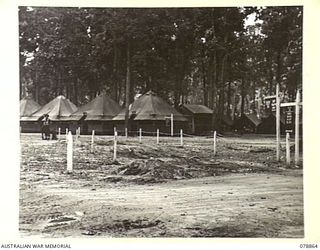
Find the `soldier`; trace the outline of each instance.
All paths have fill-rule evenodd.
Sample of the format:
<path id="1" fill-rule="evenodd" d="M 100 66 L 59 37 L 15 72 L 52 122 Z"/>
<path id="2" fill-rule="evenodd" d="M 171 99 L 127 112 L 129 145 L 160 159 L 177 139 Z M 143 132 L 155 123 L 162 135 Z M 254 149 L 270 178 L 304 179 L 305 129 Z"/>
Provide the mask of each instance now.
<path id="1" fill-rule="evenodd" d="M 50 121 L 48 113 L 47 115 L 46 113 L 42 121 L 42 139 L 49 140 L 50 138 Z"/>

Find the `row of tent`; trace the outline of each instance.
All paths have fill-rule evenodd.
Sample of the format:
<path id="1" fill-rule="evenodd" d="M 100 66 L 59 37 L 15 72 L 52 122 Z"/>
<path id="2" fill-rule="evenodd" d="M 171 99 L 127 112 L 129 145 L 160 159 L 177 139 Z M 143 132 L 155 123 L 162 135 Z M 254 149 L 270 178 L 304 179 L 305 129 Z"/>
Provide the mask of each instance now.
<path id="1" fill-rule="evenodd" d="M 94 129 L 96 134 L 113 134 L 115 126 L 118 131 L 124 131 L 125 110 L 121 108 L 119 104 L 105 94 L 101 94 L 88 103 L 78 108 L 68 99 L 60 95 L 42 107 L 30 98 L 25 98 L 20 101 L 20 124 L 22 132 L 40 132 L 42 115 L 48 114 L 52 124 L 52 129 L 57 130 L 59 127 L 63 133 L 66 129 L 74 131 L 80 126 L 82 134 L 90 134 Z M 171 127 L 171 115 L 173 115 L 174 125 L 174 133 L 178 133 L 182 129 L 186 132 L 192 134 L 206 134 L 210 133 L 212 127 L 211 125 L 213 110 L 203 105 L 185 104 L 176 109 L 170 105 L 160 97 L 150 91 L 141 96 L 130 105 L 129 114 L 130 124 L 129 133 L 137 131 L 141 128 L 144 132 L 154 132 L 158 129 L 163 133 L 170 133 Z M 222 119 L 223 131 L 238 130 L 247 132 L 264 133 L 275 133 L 275 118 L 273 114 L 262 120 L 253 114 L 247 114 L 233 122 L 230 118 L 224 117 Z M 282 133 L 284 130 L 284 120 L 282 116 L 281 123 Z"/>
<path id="2" fill-rule="evenodd" d="M 74 131 L 79 127 L 81 128 L 81 133 L 87 134 L 94 130 L 96 134 L 113 134 L 115 126 L 119 131 L 124 130 L 125 110 L 121 109 L 120 105 L 105 94 L 101 94 L 88 103 L 78 108 L 68 99 L 63 96 L 59 96 L 54 99 L 41 108 L 33 99 L 26 98 L 20 101 L 20 124 L 22 132 L 39 132 L 43 115 L 48 114 L 51 121 L 53 129 L 57 130 L 58 126 L 63 132 L 66 129 Z M 157 128 L 162 132 L 170 132 L 171 127 L 169 122 L 172 114 L 174 118 L 174 130 L 176 134 L 181 129 L 186 129 L 188 118 L 180 113 L 152 91 L 149 91 L 133 102 L 130 106 L 129 119 L 130 119 L 131 131 L 137 131 L 140 127 L 144 131 L 154 132 Z"/>

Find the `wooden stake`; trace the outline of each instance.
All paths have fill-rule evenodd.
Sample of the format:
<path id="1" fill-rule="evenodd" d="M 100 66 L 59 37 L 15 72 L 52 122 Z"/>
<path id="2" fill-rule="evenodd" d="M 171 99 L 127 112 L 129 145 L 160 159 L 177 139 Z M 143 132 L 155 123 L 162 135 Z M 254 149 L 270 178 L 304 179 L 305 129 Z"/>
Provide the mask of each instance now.
<path id="1" fill-rule="evenodd" d="M 78 129 L 77 127 L 75 134 L 75 141 L 77 144 L 78 140 Z"/>
<path id="2" fill-rule="evenodd" d="M 290 165 L 291 160 L 290 157 L 290 143 L 289 138 L 290 140 L 290 135 L 287 131 L 286 136 L 286 161 L 287 165 Z"/>
<path id="3" fill-rule="evenodd" d="M 61 138 L 61 128 L 59 126 L 58 131 L 58 140 L 62 139 Z"/>
<path id="4" fill-rule="evenodd" d="M 298 164 L 299 160 L 299 114 L 300 106 L 299 108 L 300 96 L 300 92 L 298 89 L 296 97 L 295 114 L 295 164 Z"/>
<path id="5" fill-rule="evenodd" d="M 213 139 L 214 141 L 212 142 L 214 142 L 213 146 L 214 156 L 216 156 L 216 131 L 214 131 Z"/>
<path id="6" fill-rule="evenodd" d="M 128 130 L 126 126 L 125 131 L 125 138 L 127 141 L 128 135 Z"/>
<path id="7" fill-rule="evenodd" d="M 171 135 L 173 138 L 173 114 L 171 114 Z"/>
<path id="8" fill-rule="evenodd" d="M 72 172 L 73 166 L 73 143 L 72 134 L 70 130 L 67 136 L 67 172 L 70 173 Z"/>
<path id="9" fill-rule="evenodd" d="M 142 141 L 142 129 L 140 127 L 139 132 L 139 143 L 143 142 Z"/>
<path id="10" fill-rule="evenodd" d="M 183 146 L 183 131 L 184 130 L 180 129 L 180 145 Z"/>
<path id="11" fill-rule="evenodd" d="M 92 134 L 91 143 L 91 152 L 93 152 L 94 146 L 94 140 L 95 130 L 92 130 Z"/>
<path id="12" fill-rule="evenodd" d="M 114 151 L 113 160 L 115 161 L 117 157 L 117 131 L 115 131 L 114 134 Z"/>
<path id="13" fill-rule="evenodd" d="M 78 128 L 78 132 L 79 138 L 81 133 L 81 128 L 79 126 Z"/>
<path id="14" fill-rule="evenodd" d="M 277 84 L 276 89 L 276 160 L 279 161 L 280 161 L 280 105 L 279 88 L 279 84 Z"/>
<path id="15" fill-rule="evenodd" d="M 159 129 L 157 129 L 157 144 L 159 144 Z"/>

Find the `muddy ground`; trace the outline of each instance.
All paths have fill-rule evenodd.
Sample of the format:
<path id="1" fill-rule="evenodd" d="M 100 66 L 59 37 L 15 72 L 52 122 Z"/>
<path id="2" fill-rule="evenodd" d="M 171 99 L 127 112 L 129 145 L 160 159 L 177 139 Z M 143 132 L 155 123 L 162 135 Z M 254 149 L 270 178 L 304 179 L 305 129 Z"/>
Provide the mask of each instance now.
<path id="1" fill-rule="evenodd" d="M 93 153 L 91 149 L 91 136 L 81 136 L 74 144 L 74 169 L 72 173 L 66 173 L 66 143 L 64 134 L 59 141 L 42 141 L 40 134 L 21 134 L 20 212 L 20 231 L 22 236 L 37 235 L 43 237 L 277 237 L 300 238 L 304 236 L 303 223 L 303 189 L 302 166 L 293 164 L 286 166 L 284 157 L 279 164 L 275 159 L 275 145 L 273 137 L 252 136 L 230 137 L 219 137 L 217 144 L 217 156 L 213 156 L 212 138 L 199 137 L 185 138 L 183 148 L 178 138 L 161 137 L 159 146 L 154 137 L 144 137 L 140 145 L 137 137 L 128 138 L 119 137 L 117 160 L 113 162 L 113 136 L 96 136 Z M 285 155 L 284 143 L 280 152 Z"/>

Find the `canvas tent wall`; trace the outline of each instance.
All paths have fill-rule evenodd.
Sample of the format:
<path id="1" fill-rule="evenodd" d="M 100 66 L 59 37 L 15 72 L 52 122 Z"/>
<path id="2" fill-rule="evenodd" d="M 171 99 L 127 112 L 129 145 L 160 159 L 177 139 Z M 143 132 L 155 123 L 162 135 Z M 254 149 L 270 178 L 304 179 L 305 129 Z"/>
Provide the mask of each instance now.
<path id="1" fill-rule="evenodd" d="M 71 129 L 73 127 L 72 124 L 74 121 L 70 120 L 70 115 L 76 111 L 77 107 L 68 99 L 61 95 L 60 95 L 45 105 L 29 117 L 26 117 L 22 120 L 27 121 L 31 121 L 35 122 L 39 121 L 44 114 L 48 114 L 50 119 L 52 122 L 52 129 L 56 129 L 60 126 L 62 133 L 67 128 Z M 37 130 L 38 131 L 40 131 L 41 124 L 38 123 Z"/>
<path id="2" fill-rule="evenodd" d="M 196 104 L 184 104 L 179 106 L 179 111 L 188 118 L 188 131 L 189 133 L 201 135 L 202 134 L 209 134 L 212 129 L 212 120 L 213 110 L 207 107 L 207 106 Z"/>
<path id="3" fill-rule="evenodd" d="M 163 133 L 170 133 L 171 128 L 170 117 L 173 113 L 174 125 L 174 132 L 177 133 L 182 129 L 186 130 L 187 124 L 187 118 L 176 110 L 160 97 L 154 93 L 154 92 L 150 91 L 145 94 L 141 96 L 131 104 L 129 112 L 130 126 L 129 131 L 138 131 L 141 127 L 143 131 L 150 132 L 154 132 L 158 129 Z M 122 110 L 118 115 L 113 118 L 116 123 L 117 130 L 124 130 L 125 110 Z"/>
<path id="4" fill-rule="evenodd" d="M 262 119 L 261 123 L 258 125 L 257 129 L 257 133 L 262 134 L 276 134 L 276 117 L 274 113 L 269 114 L 267 117 Z M 281 134 L 285 134 L 285 119 L 283 115 L 281 115 L 280 118 L 280 132 Z"/>
<path id="5" fill-rule="evenodd" d="M 258 118 L 257 115 L 252 113 L 253 114 L 244 114 L 239 118 L 235 120 L 234 125 L 234 129 L 236 129 L 238 131 L 246 133 L 256 133 L 258 125 L 261 123 L 261 119 Z"/>
<path id="6" fill-rule="evenodd" d="M 88 134 L 95 130 L 95 134 L 113 134 L 114 128 L 114 124 L 113 117 L 117 115 L 121 110 L 121 108 L 119 104 L 105 94 L 101 94 L 94 99 L 88 103 L 82 106 L 74 113 L 70 117 L 70 119 L 76 122 L 81 129 L 81 133 Z"/>
<path id="7" fill-rule="evenodd" d="M 226 132 L 227 131 L 231 131 L 233 129 L 234 123 L 234 122 L 229 116 L 225 115 L 222 117 L 221 124 L 222 131 Z"/>
<path id="8" fill-rule="evenodd" d="M 24 121 L 25 118 L 29 117 L 34 113 L 42 107 L 30 97 L 27 97 L 20 100 L 20 122 L 21 132 L 25 132 L 30 133 L 39 131 L 38 130 L 38 126 L 37 122 L 33 121 Z"/>

